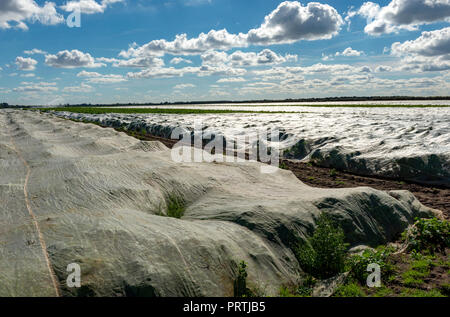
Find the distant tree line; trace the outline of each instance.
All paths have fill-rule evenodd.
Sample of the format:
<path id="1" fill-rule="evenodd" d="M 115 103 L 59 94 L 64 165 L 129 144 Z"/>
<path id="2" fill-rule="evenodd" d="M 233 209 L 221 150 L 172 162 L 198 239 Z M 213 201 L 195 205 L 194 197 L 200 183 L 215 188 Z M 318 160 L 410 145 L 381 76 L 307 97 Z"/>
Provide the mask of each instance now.
<path id="1" fill-rule="evenodd" d="M 135 106 L 147 106 L 174 105 L 198 105 L 215 103 L 213 104 L 229 104 L 242 103 L 246 104 L 259 103 L 277 103 L 308 102 L 312 103 L 323 102 L 355 102 L 378 101 L 415 101 L 450 100 L 450 96 L 432 96 L 428 97 L 408 96 L 375 96 L 365 97 L 349 96 L 347 97 L 335 97 L 313 98 L 308 98 L 276 100 L 267 99 L 255 100 L 243 100 L 239 101 L 235 100 L 205 101 L 182 101 L 154 103 L 150 102 L 146 103 L 126 103 L 104 104 L 93 104 L 89 103 L 77 104 L 60 104 L 59 107 L 73 106 L 74 107 L 112 107 Z M 33 106 L 8 105 L 8 103 L 0 103 L 0 108 L 8 108 L 15 107 L 28 108 Z M 38 107 L 37 105 L 33 107 Z"/>
<path id="2" fill-rule="evenodd" d="M 14 105 L 10 105 L 7 103 L 0 103 L 0 109 L 3 108 L 31 108 L 31 106 L 24 106 Z"/>
<path id="3" fill-rule="evenodd" d="M 279 100 L 262 99 L 260 100 L 244 100 L 240 101 L 232 100 L 208 101 L 184 101 L 168 102 L 154 103 L 150 102 L 146 103 L 126 103 L 104 104 L 85 104 L 70 105 L 70 106 L 81 107 L 112 107 L 135 106 L 150 106 L 173 105 L 189 105 L 216 104 L 226 104 L 245 103 L 249 104 L 256 103 L 277 103 L 308 102 L 314 103 L 319 102 L 336 102 L 381 101 L 415 101 L 438 100 L 450 100 L 450 96 L 419 97 L 407 96 L 383 96 L 361 97 L 354 96 L 352 97 L 336 97 L 314 98 L 289 99 Z M 68 104 L 62 106 L 69 106 Z"/>

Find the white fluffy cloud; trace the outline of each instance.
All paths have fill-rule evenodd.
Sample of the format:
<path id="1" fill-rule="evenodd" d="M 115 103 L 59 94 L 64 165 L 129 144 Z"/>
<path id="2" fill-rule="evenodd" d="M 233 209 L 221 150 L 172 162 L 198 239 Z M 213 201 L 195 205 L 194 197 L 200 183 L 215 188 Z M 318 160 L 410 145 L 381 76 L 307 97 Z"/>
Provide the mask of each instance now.
<path id="1" fill-rule="evenodd" d="M 171 59 L 170 64 L 174 64 L 176 65 L 182 63 L 192 64 L 192 61 L 190 60 L 179 57 L 174 57 L 176 58 Z"/>
<path id="2" fill-rule="evenodd" d="M 392 45 L 391 54 L 398 56 L 403 57 L 403 70 L 435 71 L 450 70 L 450 26 L 439 30 L 423 32 L 419 38 L 411 41 L 407 41 L 403 43 L 397 42 Z"/>
<path id="3" fill-rule="evenodd" d="M 89 68 L 93 68 L 105 66 L 105 64 L 101 63 L 96 63 L 95 59 L 88 53 L 84 53 L 78 50 L 73 50 L 71 51 L 65 50 L 59 52 L 55 55 L 49 54 L 45 56 L 45 63 L 49 66 L 57 68 L 77 68 L 82 67 Z"/>
<path id="4" fill-rule="evenodd" d="M 132 58 L 128 60 L 116 60 L 113 64 L 114 67 L 122 67 L 141 68 L 160 67 L 164 66 L 164 62 L 161 58 L 150 56 L 146 56 L 148 57 L 142 57 Z"/>
<path id="5" fill-rule="evenodd" d="M 356 66 L 345 64 L 332 64 L 330 65 L 320 63 L 309 66 L 303 67 L 275 67 L 263 70 L 255 70 L 251 72 L 263 81 L 275 81 L 273 80 L 282 81 L 289 80 L 291 85 L 294 82 L 304 81 L 305 76 L 316 77 L 344 76 L 342 75 L 348 76 L 352 75 L 359 76 L 366 78 L 372 73 L 372 69 L 367 66 Z"/>
<path id="6" fill-rule="evenodd" d="M 288 54 L 284 56 L 279 55 L 269 49 L 265 49 L 258 53 L 249 52 L 251 53 L 246 53 L 239 51 L 235 52 L 229 56 L 229 60 L 232 65 L 246 66 L 257 65 L 264 65 L 279 64 L 287 62 L 293 62 L 297 61 L 298 57 L 297 55 L 292 55 Z"/>
<path id="7" fill-rule="evenodd" d="M 31 93 L 36 92 L 47 93 L 51 92 L 58 91 L 58 88 L 56 87 L 56 83 L 52 82 L 41 82 L 37 83 L 27 82 L 22 82 L 20 86 L 16 88 L 12 89 L 16 92 L 20 92 Z"/>
<path id="8" fill-rule="evenodd" d="M 15 27 L 24 30 L 28 29 L 26 22 L 39 22 L 46 25 L 55 25 L 64 22 L 64 17 L 56 11 L 55 3 L 51 2 L 45 2 L 44 6 L 40 6 L 33 0 L 0 0 L 0 28 L 7 29 Z"/>
<path id="9" fill-rule="evenodd" d="M 154 40 L 140 47 L 131 47 L 126 51 L 122 51 L 119 55 L 125 58 L 144 56 L 161 56 L 166 54 L 179 55 L 197 55 L 209 50 L 227 50 L 233 47 L 239 47 L 246 46 L 245 36 L 241 34 L 237 35 L 230 34 L 226 29 L 217 31 L 212 30 L 206 34 L 202 33 L 196 38 L 188 39 L 186 34 L 177 35 L 174 41 L 159 40 Z"/>
<path id="10" fill-rule="evenodd" d="M 87 84 L 83 83 L 82 83 L 78 86 L 74 86 L 64 87 L 62 91 L 64 92 L 73 93 L 85 93 L 92 92 L 94 91 L 93 87 Z"/>
<path id="11" fill-rule="evenodd" d="M 242 76 L 246 74 L 247 72 L 245 69 L 241 68 L 236 68 L 231 66 L 225 65 L 219 65 L 213 66 L 207 65 L 203 65 L 195 72 L 199 77 L 212 76 Z"/>
<path id="12" fill-rule="evenodd" d="M 232 77 L 230 78 L 223 78 L 218 80 L 217 83 L 231 83 L 246 82 L 246 80 L 244 78 L 240 77 Z"/>
<path id="13" fill-rule="evenodd" d="M 119 2 L 123 2 L 123 0 L 102 0 L 100 3 L 94 0 L 70 0 L 60 7 L 67 12 L 71 12 L 75 10 L 80 10 L 80 12 L 84 14 L 88 14 L 103 13 L 107 7 L 115 3 Z"/>
<path id="14" fill-rule="evenodd" d="M 392 54 L 399 55 L 413 54 L 423 56 L 433 57 L 438 56 L 445 56 L 450 54 L 450 27 L 449 27 L 438 30 L 426 32 L 423 32 L 420 37 L 415 40 L 409 41 L 402 43 L 397 42 L 393 44 L 391 50 Z"/>
<path id="15" fill-rule="evenodd" d="M 298 59 L 297 55 L 292 55 L 288 54 L 284 56 L 279 55 L 269 49 L 265 49 L 258 53 L 252 52 L 248 52 L 236 51 L 229 55 L 225 52 L 209 51 L 201 55 L 202 60 L 204 65 L 216 65 L 227 64 L 231 66 L 253 66 L 264 65 L 281 64 L 287 62 L 294 62 Z"/>
<path id="16" fill-rule="evenodd" d="M 367 25 L 365 28 L 365 32 L 372 35 L 397 32 L 401 29 L 412 30 L 416 30 L 418 25 L 431 23 L 448 20 L 450 17 L 450 0 L 392 0 L 387 6 L 381 7 L 378 3 L 368 2 L 364 3 L 358 11 L 349 12 L 349 17 L 356 15 L 360 15 L 367 18 Z"/>
<path id="17" fill-rule="evenodd" d="M 364 54 L 364 52 L 362 51 L 355 50 L 350 47 L 348 47 L 342 52 L 336 52 L 336 54 L 334 55 L 338 56 L 355 57 L 360 56 Z"/>
<path id="18" fill-rule="evenodd" d="M 139 72 L 131 72 L 127 74 L 127 78 L 164 78 L 181 77 L 187 74 L 195 74 L 200 77 L 211 76 L 240 76 L 245 75 L 247 71 L 242 68 L 236 68 L 226 65 L 223 64 L 219 65 L 203 65 L 199 67 L 190 67 L 179 68 L 169 67 L 151 68 L 145 69 Z"/>
<path id="19" fill-rule="evenodd" d="M 375 72 L 379 73 L 386 72 L 390 72 L 394 69 L 390 66 L 381 65 L 376 67 Z"/>
<path id="20" fill-rule="evenodd" d="M 35 49 L 30 50 L 26 50 L 25 49 L 24 54 L 31 55 L 40 54 L 44 55 L 48 53 L 44 51 L 39 49 L 33 48 Z"/>
<path id="21" fill-rule="evenodd" d="M 258 28 L 250 30 L 247 35 L 247 39 L 250 44 L 264 45 L 273 44 L 291 43 L 303 40 L 308 40 L 329 39 L 338 34 L 343 23 L 343 19 L 335 9 L 329 5 L 315 2 L 311 2 L 304 6 L 297 1 L 285 1 L 278 6 L 273 12 L 266 16 L 263 24 Z"/>
<path id="22" fill-rule="evenodd" d="M 139 72 L 131 72 L 127 74 L 127 78 L 162 78 L 181 77 L 185 74 L 190 73 L 197 73 L 200 69 L 197 67 L 187 67 L 179 69 L 171 67 L 167 67 L 165 68 L 145 69 Z"/>
<path id="23" fill-rule="evenodd" d="M 189 83 L 187 84 L 179 84 L 173 87 L 174 90 L 181 90 L 189 88 L 194 88 L 197 86 L 193 84 L 189 84 Z"/>
<path id="24" fill-rule="evenodd" d="M 362 74 L 357 72 L 357 67 L 354 73 L 327 73 L 319 78 L 307 75 L 293 74 L 287 78 L 278 80 L 275 82 L 255 82 L 249 83 L 240 88 L 237 88 L 238 93 L 242 95 L 255 94 L 267 95 L 268 94 L 297 94 L 302 91 L 307 91 L 308 95 L 312 93 L 319 93 L 326 91 L 329 93 L 339 95 L 348 95 L 357 91 L 361 94 L 365 94 L 369 92 L 383 94 L 387 92 L 396 94 L 411 93 L 418 95 L 424 95 L 448 90 L 450 86 L 444 76 L 440 76 L 432 78 L 419 78 L 398 79 L 378 78 L 368 74 Z"/>
<path id="25" fill-rule="evenodd" d="M 82 71 L 77 74 L 77 77 L 86 77 L 88 82 L 91 83 L 98 83 L 102 84 L 113 83 L 118 83 L 123 82 L 128 80 L 121 75 L 111 74 L 101 74 L 97 72 L 92 72 Z"/>
<path id="26" fill-rule="evenodd" d="M 168 41 L 164 39 L 158 40 L 154 40 L 142 46 L 138 46 L 134 44 L 127 50 L 120 53 L 123 58 L 150 56 L 161 56 L 166 54 L 177 55 L 198 55 L 211 50 L 227 50 L 239 47 L 246 47 L 250 45 L 262 45 L 291 43 L 303 40 L 308 40 L 329 39 L 338 33 L 343 23 L 343 19 L 335 9 L 329 5 L 313 2 L 303 7 L 298 1 L 284 1 L 273 12 L 266 16 L 262 25 L 258 28 L 250 30 L 248 33 L 231 34 L 226 29 L 218 30 L 212 30 L 207 33 L 201 33 L 198 37 L 189 39 L 186 34 L 178 34 L 173 41 Z"/>
<path id="27" fill-rule="evenodd" d="M 36 66 L 38 62 L 35 60 L 31 58 L 26 58 L 19 56 L 18 56 L 15 61 L 15 65 L 16 64 L 18 69 L 20 70 L 27 71 L 31 71 L 35 70 Z"/>

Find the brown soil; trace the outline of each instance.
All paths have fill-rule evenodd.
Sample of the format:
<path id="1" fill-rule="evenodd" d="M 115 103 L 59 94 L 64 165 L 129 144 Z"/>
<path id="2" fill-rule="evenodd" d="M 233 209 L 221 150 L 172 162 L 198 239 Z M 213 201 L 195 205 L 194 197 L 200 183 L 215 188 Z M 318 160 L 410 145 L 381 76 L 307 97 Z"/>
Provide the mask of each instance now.
<path id="1" fill-rule="evenodd" d="M 391 263 L 395 268 L 394 277 L 388 282 L 384 286 L 392 291 L 386 296 L 406 296 L 405 294 L 407 290 L 411 291 L 418 290 L 428 292 L 428 291 L 437 290 L 443 295 L 449 297 L 449 293 L 450 277 L 448 273 L 450 268 L 448 255 L 450 251 L 448 247 L 443 254 L 436 253 L 430 267 L 430 272 L 427 276 L 423 278 L 423 282 L 413 287 L 409 285 L 405 285 L 403 278 L 403 274 L 411 269 L 411 264 L 413 261 L 410 254 L 404 253 L 391 256 L 389 259 Z M 372 295 L 376 292 L 376 288 L 368 291 L 368 295 Z"/>
<path id="2" fill-rule="evenodd" d="M 282 166 L 290 170 L 303 182 L 313 187 L 334 188 L 346 188 L 366 186 L 385 191 L 392 190 L 407 190 L 411 192 L 426 206 L 436 209 L 441 210 L 446 218 L 450 219 L 450 189 L 446 188 L 439 188 L 407 182 L 403 182 L 373 177 L 360 176 L 325 168 L 314 166 L 310 164 L 299 162 L 295 162 L 288 160 L 282 160 Z"/>
<path id="3" fill-rule="evenodd" d="M 446 219 L 450 219 L 450 188 L 441 188 L 407 182 L 385 179 L 374 177 L 360 176 L 327 168 L 315 166 L 309 163 L 305 163 L 291 160 L 281 160 L 280 165 L 282 168 L 290 170 L 303 182 L 313 187 L 328 188 L 372 187 L 373 188 L 386 191 L 393 190 L 407 190 L 411 192 L 425 205 L 431 208 L 437 209 L 442 211 Z M 144 134 L 117 129 L 118 131 L 126 133 L 141 140 L 152 141 L 159 141 L 171 148 L 179 141 Z"/>

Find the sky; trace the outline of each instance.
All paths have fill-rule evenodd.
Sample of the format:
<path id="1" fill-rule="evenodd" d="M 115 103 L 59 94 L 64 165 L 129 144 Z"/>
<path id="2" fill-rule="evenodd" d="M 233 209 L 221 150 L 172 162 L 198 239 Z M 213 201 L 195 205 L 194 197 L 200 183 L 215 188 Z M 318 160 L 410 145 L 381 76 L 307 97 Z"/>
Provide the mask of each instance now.
<path id="1" fill-rule="evenodd" d="M 0 0 L 0 102 L 25 105 L 48 105 L 90 103 L 115 103 L 274 99 L 343 96 L 389 96 L 393 95 L 434 96 L 450 95 L 450 0 L 388 0 L 362 1 L 323 0 L 318 2 L 261 0 L 68 0 L 61 1 Z"/>

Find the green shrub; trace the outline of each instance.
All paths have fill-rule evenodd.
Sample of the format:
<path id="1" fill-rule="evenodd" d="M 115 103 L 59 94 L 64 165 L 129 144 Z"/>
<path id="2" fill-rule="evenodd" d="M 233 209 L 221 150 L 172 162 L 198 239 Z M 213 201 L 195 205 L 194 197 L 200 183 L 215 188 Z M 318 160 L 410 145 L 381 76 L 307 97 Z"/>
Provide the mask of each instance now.
<path id="1" fill-rule="evenodd" d="M 348 261 L 349 269 L 353 277 L 357 279 L 360 283 L 365 284 L 368 276 L 371 273 L 367 271 L 367 267 L 371 264 L 379 264 L 381 271 L 381 276 L 382 280 L 387 281 L 394 271 L 394 265 L 390 263 L 388 258 L 392 252 L 392 249 L 383 247 L 380 247 L 376 250 L 372 250 L 370 249 L 366 250 L 361 254 L 351 256 Z"/>
<path id="2" fill-rule="evenodd" d="M 303 281 L 300 285 L 294 288 L 289 288 L 283 285 L 280 289 L 280 297 L 311 297 L 313 292 L 314 286 L 316 285 L 316 281 L 312 276 L 308 275 Z"/>
<path id="3" fill-rule="evenodd" d="M 419 252 L 425 251 L 430 253 L 439 252 L 445 253 L 445 248 L 450 247 L 450 224 L 448 221 L 435 218 L 429 219 L 416 219 L 416 222 L 413 227 L 404 234 L 404 237 L 408 243 L 409 249 Z"/>
<path id="4" fill-rule="evenodd" d="M 334 295 L 332 296 L 339 297 L 365 297 L 366 295 L 362 288 L 355 282 L 353 282 L 348 284 L 340 286 L 336 291 Z"/>
<path id="5" fill-rule="evenodd" d="M 344 241 L 345 236 L 342 228 L 338 227 L 328 215 L 321 214 L 317 221 L 317 227 L 312 236 L 308 241 L 301 241 L 294 250 L 297 258 L 302 269 L 314 277 L 320 279 L 324 279 L 332 277 L 339 273 L 343 272 L 345 266 L 346 252 L 348 245 Z"/>
<path id="6" fill-rule="evenodd" d="M 282 286 L 280 287 L 279 296 L 284 298 L 291 297 L 298 297 L 290 291 L 288 287 L 284 286 Z"/>
<path id="7" fill-rule="evenodd" d="M 299 285 L 297 289 L 297 293 L 299 296 L 306 297 L 312 296 L 313 291 L 315 284 L 316 286 L 316 281 L 312 276 L 308 275 L 304 281 Z"/>
<path id="8" fill-rule="evenodd" d="M 245 261 L 241 261 L 238 267 L 238 273 L 234 283 L 234 297 L 252 297 L 252 293 L 250 289 L 247 286 L 247 279 L 248 275 L 247 270 L 247 264 Z"/>

